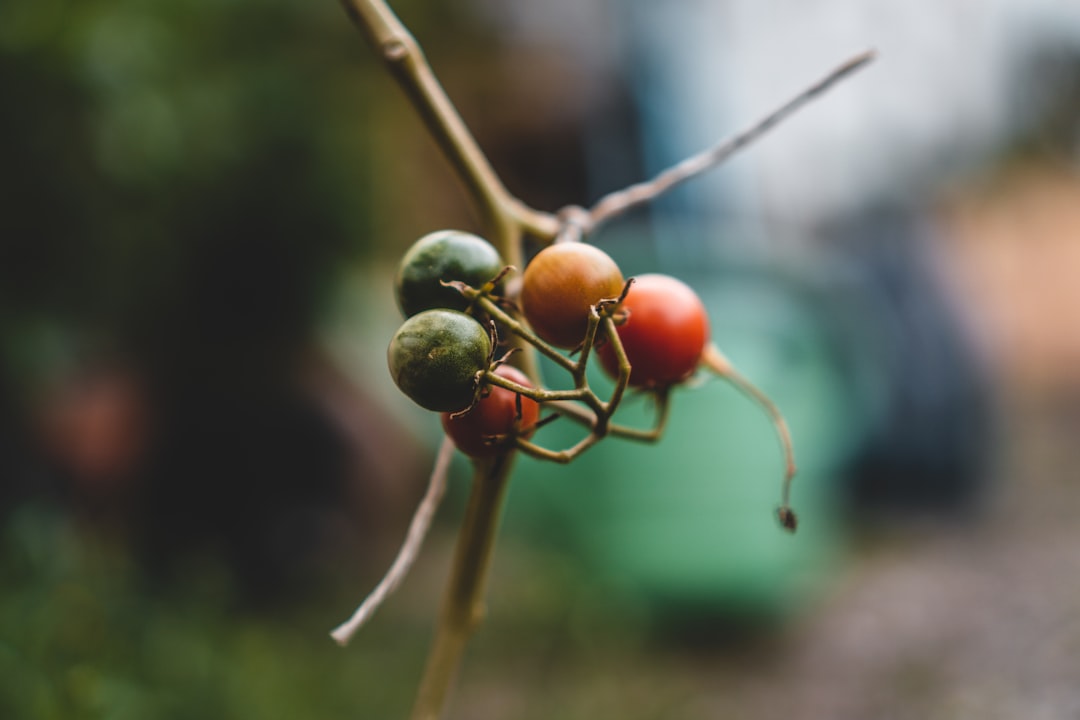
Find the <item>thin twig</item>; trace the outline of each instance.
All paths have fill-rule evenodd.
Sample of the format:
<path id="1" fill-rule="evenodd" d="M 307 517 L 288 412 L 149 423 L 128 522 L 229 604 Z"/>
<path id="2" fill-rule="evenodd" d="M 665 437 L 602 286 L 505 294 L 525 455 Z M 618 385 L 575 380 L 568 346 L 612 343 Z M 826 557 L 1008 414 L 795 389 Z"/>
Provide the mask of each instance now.
<path id="1" fill-rule="evenodd" d="M 427 490 L 410 523 L 405 540 L 394 561 L 384 577 L 348 620 L 333 630 L 330 635 L 341 646 L 347 645 L 351 638 L 375 612 L 387 597 L 394 592 L 408 574 L 425 539 L 434 516 L 445 493 L 447 476 L 454 449 L 452 441 L 447 437 L 441 445 L 430 477 Z"/>
<path id="2" fill-rule="evenodd" d="M 868 50 L 854 56 L 802 91 L 775 110 L 745 130 L 700 153 L 689 158 L 663 171 L 651 180 L 630 186 L 601 198 L 588 213 L 591 221 L 585 229 L 589 232 L 614 217 L 630 209 L 649 202 L 680 184 L 718 165 L 739 150 L 753 142 L 796 111 L 841 80 L 864 66 L 876 57 L 876 51 Z M 583 224 L 580 214 L 575 213 L 572 218 L 579 225 Z M 565 224 L 567 216 L 565 212 L 562 216 Z"/>

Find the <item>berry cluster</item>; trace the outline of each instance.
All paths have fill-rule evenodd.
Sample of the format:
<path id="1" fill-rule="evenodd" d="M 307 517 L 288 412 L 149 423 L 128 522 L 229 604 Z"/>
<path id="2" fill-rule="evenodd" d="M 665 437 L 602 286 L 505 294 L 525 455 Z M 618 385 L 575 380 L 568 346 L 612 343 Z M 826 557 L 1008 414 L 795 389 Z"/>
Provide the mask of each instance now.
<path id="1" fill-rule="evenodd" d="M 418 405 L 441 414 L 443 429 L 459 449 L 471 458 L 490 457 L 514 447 L 544 459 L 567 462 L 610 433 L 641 440 L 656 440 L 662 432 L 669 392 L 703 367 L 735 383 L 769 411 L 780 434 L 789 464 L 779 518 L 791 530 L 796 522 L 787 504 L 787 483 L 794 472 L 786 426 L 772 402 L 737 374 L 709 339 L 709 322 L 703 302 L 688 285 L 669 275 L 647 274 L 626 280 L 615 261 L 600 248 L 580 242 L 557 242 L 535 254 L 522 273 L 519 289 L 509 298 L 504 281 L 513 268 L 506 267 L 495 248 L 482 238 L 461 231 L 443 230 L 422 237 L 404 254 L 395 281 L 396 300 L 407 318 L 394 336 L 388 349 L 388 365 L 398 387 Z M 499 336 L 514 335 L 566 369 L 575 381 L 573 390 L 547 390 L 506 362 L 510 352 L 498 357 Z M 610 421 L 627 386 L 655 395 L 661 410 L 655 430 L 625 428 Z M 537 426 L 563 415 L 587 427 L 589 435 L 574 447 L 557 453 L 529 441 Z M 615 381 L 613 393 L 604 401 L 589 387 L 584 368 L 592 355 Z M 541 421 L 541 405 L 555 411 Z"/>

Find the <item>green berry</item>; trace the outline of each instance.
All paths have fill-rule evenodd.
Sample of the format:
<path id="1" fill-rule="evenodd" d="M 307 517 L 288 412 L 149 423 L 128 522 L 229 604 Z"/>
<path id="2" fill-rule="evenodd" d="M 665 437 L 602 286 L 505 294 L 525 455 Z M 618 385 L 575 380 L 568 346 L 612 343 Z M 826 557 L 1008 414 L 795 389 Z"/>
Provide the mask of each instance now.
<path id="1" fill-rule="evenodd" d="M 433 309 L 421 312 L 407 319 L 394 336 L 388 348 L 388 365 L 394 381 L 405 394 L 422 407 L 437 412 L 455 412 L 469 407 L 475 397 L 477 374 L 489 366 L 492 346 L 488 330 L 472 317 L 459 311 L 443 309 Z"/>
<path id="2" fill-rule="evenodd" d="M 475 235 L 455 230 L 441 230 L 424 236 L 413 244 L 403 257 L 395 278 L 395 292 L 399 306 L 407 318 L 425 310 L 434 308 L 465 309 L 469 303 L 455 288 L 443 286 L 442 282 L 459 281 L 476 288 L 493 279 L 504 268 L 504 262 L 495 248 L 485 240 Z"/>

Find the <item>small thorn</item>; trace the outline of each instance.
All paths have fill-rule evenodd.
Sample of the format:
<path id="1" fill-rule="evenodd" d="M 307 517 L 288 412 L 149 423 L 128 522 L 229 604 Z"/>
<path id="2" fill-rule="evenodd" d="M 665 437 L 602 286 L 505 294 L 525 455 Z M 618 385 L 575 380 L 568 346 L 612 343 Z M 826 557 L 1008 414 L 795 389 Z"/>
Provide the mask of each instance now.
<path id="1" fill-rule="evenodd" d="M 491 293 L 507 275 L 517 269 L 512 265 L 506 265 L 491 279 L 482 287 L 481 291 L 485 293 Z"/>
<path id="2" fill-rule="evenodd" d="M 521 350 L 521 348 L 515 347 L 511 347 L 500 357 L 492 362 L 490 370 L 493 371 L 500 366 L 506 364 L 513 355 Z"/>

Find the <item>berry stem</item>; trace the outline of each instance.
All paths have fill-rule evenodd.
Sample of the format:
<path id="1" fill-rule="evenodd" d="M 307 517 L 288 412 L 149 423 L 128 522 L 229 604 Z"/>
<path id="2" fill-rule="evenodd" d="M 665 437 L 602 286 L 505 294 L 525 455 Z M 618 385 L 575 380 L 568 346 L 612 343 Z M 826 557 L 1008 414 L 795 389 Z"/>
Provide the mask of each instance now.
<path id="1" fill-rule="evenodd" d="M 777 511 L 777 516 L 785 529 L 794 532 L 797 524 L 796 516 L 790 505 L 790 488 L 797 470 L 794 458 L 793 444 L 788 424 L 777 406 L 766 394 L 740 373 L 715 344 L 710 343 L 702 353 L 701 364 L 719 377 L 727 381 L 762 408 L 770 418 L 780 442 L 785 461 L 785 469 L 783 478 L 781 503 Z"/>
<path id="2" fill-rule="evenodd" d="M 670 394 L 667 390 L 656 393 L 657 409 L 657 418 L 652 428 L 636 428 L 614 423 L 608 423 L 608 435 L 641 442 L 656 442 L 662 437 L 668 418 L 670 404 L 669 400 Z M 556 401 L 551 403 L 552 408 L 560 415 L 583 426 L 591 428 L 595 426 L 596 416 L 589 411 L 567 402 Z"/>
<path id="3" fill-rule="evenodd" d="M 622 340 L 617 332 L 614 319 L 610 315 L 603 318 L 603 326 L 607 341 L 609 342 L 618 362 L 618 373 L 612 395 L 605 407 L 605 411 L 608 417 L 614 414 L 620 403 L 627 387 L 632 369 L 622 344 Z"/>
<path id="4" fill-rule="evenodd" d="M 574 361 L 567 357 L 535 335 L 516 319 L 504 311 L 489 298 L 482 295 L 476 295 L 474 301 L 489 315 L 510 331 L 512 335 L 523 340 L 545 356 L 571 373 L 575 372 L 577 365 Z M 467 287 L 462 289 L 466 297 L 472 297 L 477 291 Z"/>
<path id="5" fill-rule="evenodd" d="M 591 433 L 569 450 L 553 451 L 522 438 L 516 439 L 516 447 L 534 457 L 558 463 L 568 463 L 612 431 L 611 419 L 617 410 L 628 385 L 631 368 L 612 319 L 626 293 L 592 308 L 579 359 L 575 363 L 541 340 L 537 336 L 506 313 L 481 292 L 460 283 L 456 286 L 465 295 L 513 332 L 518 339 L 532 345 L 571 372 L 575 387 L 569 390 L 549 390 L 542 387 L 528 387 L 498 375 L 491 370 L 483 374 L 483 382 L 507 389 L 541 403 L 564 401 L 564 408 L 569 408 L 565 401 L 577 401 L 586 405 L 592 412 L 580 408 L 574 419 L 587 425 Z M 597 333 L 601 327 L 619 362 L 619 374 L 608 402 L 603 402 L 589 386 L 586 374 L 587 365 Z M 647 432 L 621 429 L 623 437 L 647 441 L 658 439 Z M 660 420 L 666 419 L 667 397 L 665 392 L 662 401 L 663 412 Z M 655 433 L 663 428 L 660 422 Z"/>

